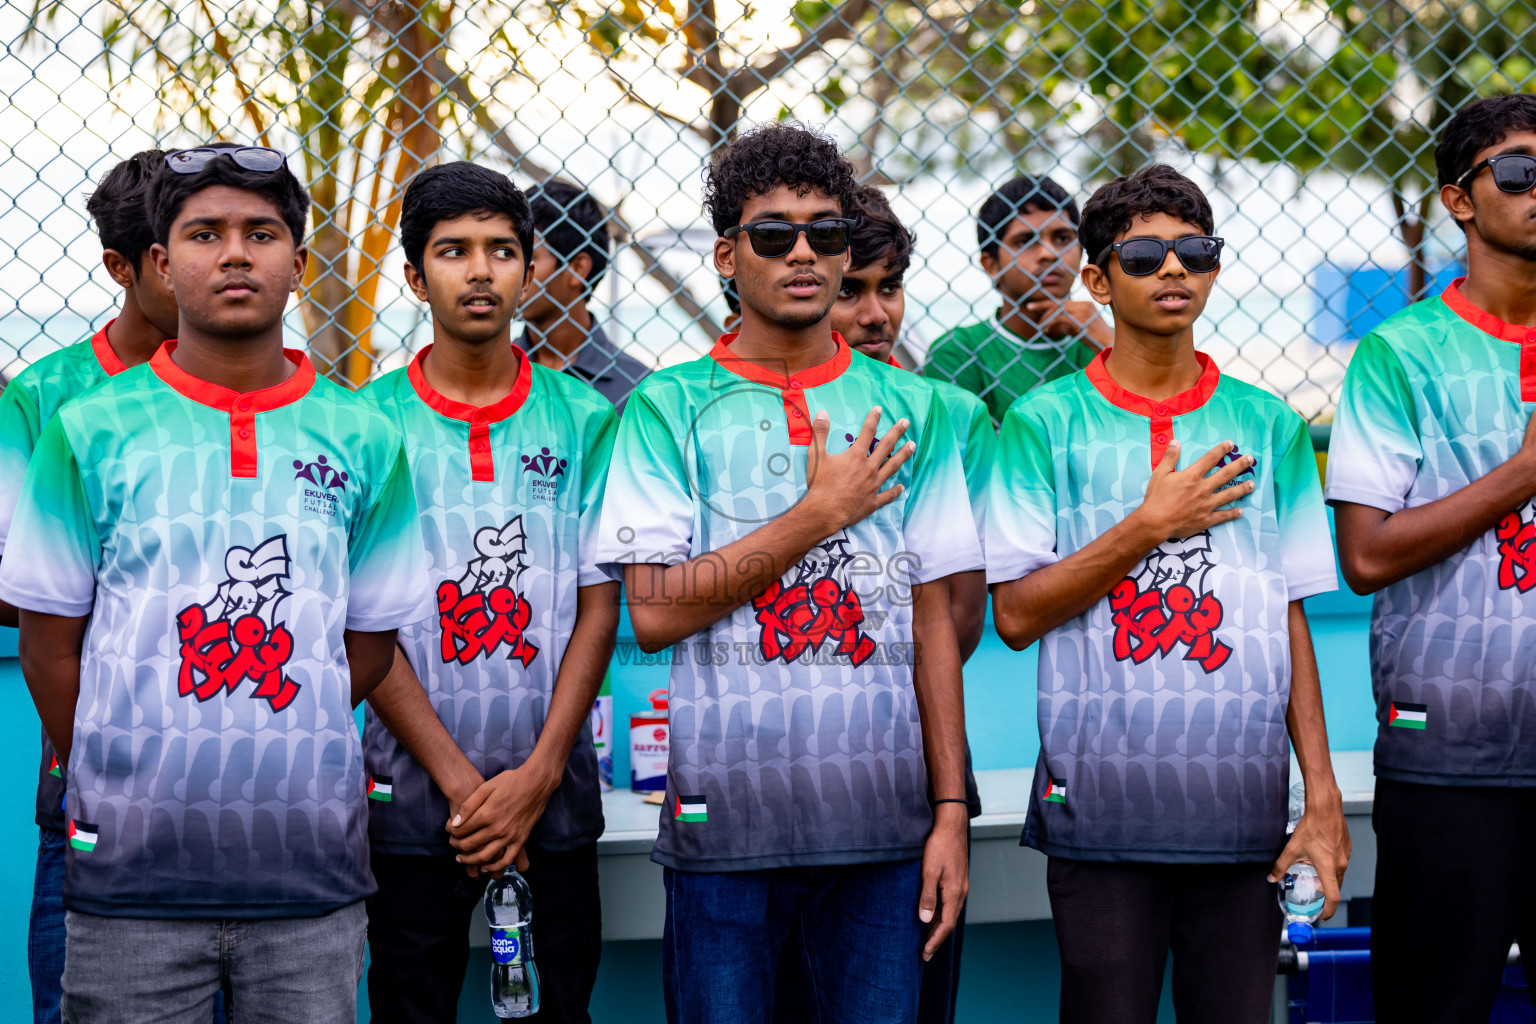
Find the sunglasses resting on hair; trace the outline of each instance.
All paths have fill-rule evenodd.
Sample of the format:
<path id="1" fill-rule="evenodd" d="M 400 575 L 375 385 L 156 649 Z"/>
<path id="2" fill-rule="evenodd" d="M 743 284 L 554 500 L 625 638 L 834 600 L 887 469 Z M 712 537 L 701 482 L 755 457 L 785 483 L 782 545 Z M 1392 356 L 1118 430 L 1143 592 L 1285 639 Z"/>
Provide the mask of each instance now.
<path id="1" fill-rule="evenodd" d="M 199 172 L 220 156 L 227 156 L 238 166 L 247 170 L 259 172 L 273 172 L 284 166 L 287 157 L 280 151 L 264 147 L 219 148 L 199 147 L 168 153 L 165 158 L 167 169 L 179 174 L 190 174 Z"/>

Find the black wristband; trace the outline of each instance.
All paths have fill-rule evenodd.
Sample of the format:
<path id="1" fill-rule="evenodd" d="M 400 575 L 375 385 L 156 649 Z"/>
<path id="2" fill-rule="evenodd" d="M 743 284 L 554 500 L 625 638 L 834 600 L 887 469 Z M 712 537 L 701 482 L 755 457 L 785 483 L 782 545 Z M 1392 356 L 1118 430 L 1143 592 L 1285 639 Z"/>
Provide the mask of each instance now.
<path id="1" fill-rule="evenodd" d="M 948 803 L 956 803 L 969 805 L 969 800 L 962 798 L 940 798 L 931 800 L 931 804 L 935 806 L 939 804 Z"/>

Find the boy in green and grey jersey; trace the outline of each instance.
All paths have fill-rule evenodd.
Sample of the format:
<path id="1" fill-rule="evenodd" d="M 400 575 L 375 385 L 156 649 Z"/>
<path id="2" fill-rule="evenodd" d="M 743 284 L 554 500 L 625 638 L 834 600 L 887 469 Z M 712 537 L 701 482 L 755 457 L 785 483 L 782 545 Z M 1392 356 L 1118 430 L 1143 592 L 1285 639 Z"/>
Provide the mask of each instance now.
<path id="1" fill-rule="evenodd" d="M 125 291 L 119 314 L 90 338 L 43 357 L 11 381 L 0 397 L 0 553 L 4 550 L 28 464 L 42 432 L 63 405 L 123 371 L 146 362 L 165 338 L 174 336 L 178 322 L 175 296 L 147 263 L 147 252 L 154 240 L 146 199 L 151 180 L 164 170 L 164 152 L 149 149 L 114 166 L 85 204 L 103 245 L 102 262 L 109 276 Z M 65 863 L 64 771 L 44 730 L 35 809 L 40 835 L 30 926 L 29 957 L 35 1024 L 55 1024 L 59 1021 L 65 938 L 63 894 Z M 11 606 L 0 602 L 0 624 L 16 626 L 17 611 Z"/>
<path id="2" fill-rule="evenodd" d="M 1536 573 L 1536 180 L 1536 95 L 1497 96 L 1471 104 L 1446 123 L 1436 153 L 1441 202 L 1467 235 L 1467 277 L 1384 321 L 1358 345 L 1346 376 L 1330 447 L 1326 496 L 1334 504 L 1342 569 L 1356 592 L 1375 593 L 1369 649 L 1378 720 L 1374 817 L 1377 845 L 1371 960 L 1377 1020 L 1389 1024 L 1487 1021 L 1512 941 L 1536 950 Z M 1452 879 L 1453 899 L 1423 900 L 1425 878 Z M 1424 971 L 1425 935 L 1435 936 L 1434 970 Z"/>
<path id="3" fill-rule="evenodd" d="M 540 1021 L 584 1023 L 602 948 L 596 846 L 604 821 L 588 715 L 614 646 L 619 584 L 594 564 L 595 537 L 617 415 L 604 395 L 572 376 L 539 364 L 512 344 L 510 325 L 528 275 L 534 223 L 523 195 L 503 173 L 455 161 L 420 172 L 405 190 L 401 222 L 407 284 L 431 309 L 434 342 L 408 364 L 370 385 L 362 395 L 402 428 L 430 567 L 433 614 L 401 630 L 394 670 L 370 699 L 363 747 L 374 785 L 370 807 L 371 864 L 380 889 L 369 901 L 369 1001 L 375 1023 L 455 1021 L 469 955 L 468 928 L 489 877 L 516 863 L 524 872 L 537 908 L 532 933 L 541 985 Z"/>
<path id="4" fill-rule="evenodd" d="M 1301 855 L 1317 867 L 1332 915 L 1349 847 L 1339 791 L 1332 776 L 1319 681 L 1302 600 L 1336 587 L 1321 491 L 1305 424 L 1280 398 L 1227 376 L 1194 347 L 1194 328 L 1221 264 L 1210 205 L 1196 185 L 1167 166 L 1155 165 L 1102 187 L 1084 208 L 1083 235 L 1095 260 L 1083 277 L 1095 300 L 1114 304 L 1116 344 L 1078 373 L 1052 382 L 1015 403 L 1003 421 L 987 500 L 987 555 L 997 631 L 1015 651 L 1039 641 L 1039 755 L 1022 842 L 1048 854 L 1048 886 L 1062 958 L 1062 1020 L 1074 1024 L 1129 1024 L 1154 1018 L 1169 949 L 1179 1020 L 1268 1024 L 1281 926 L 1274 882 Z M 1306 779 L 1307 812 L 1288 842 L 1286 835 L 1289 752 L 1293 745 Z"/>
<path id="5" fill-rule="evenodd" d="M 363 956 L 368 873 L 364 763 L 351 709 L 382 679 L 391 661 L 397 628 L 430 614 L 423 553 L 402 440 L 388 420 L 351 393 L 318 377 L 304 353 L 282 348 L 283 309 L 301 282 L 308 252 L 300 244 L 309 199 L 276 150 L 220 144 L 171 154 L 150 192 L 157 241 L 149 253 L 156 273 L 174 290 L 179 308 L 178 340 L 61 409 L 38 439 L 0 568 L 0 597 L 21 608 L 21 666 L 51 739 L 68 767 L 67 953 L 63 1015 L 84 1024 L 204 1023 L 221 989 L 234 1019 L 275 1023 L 352 1019 Z"/>
<path id="6" fill-rule="evenodd" d="M 1055 180 L 1019 175 L 990 196 L 978 211 L 977 230 L 981 263 L 1004 302 L 988 320 L 956 329 L 937 340 L 929 351 L 923 375 L 949 381 L 984 399 L 995 424 L 1019 397 L 1042 384 L 1077 371 L 1113 340 L 1111 329 L 1091 303 L 1068 299 L 1083 256 L 1077 233 L 1079 214 L 1076 203 Z"/>

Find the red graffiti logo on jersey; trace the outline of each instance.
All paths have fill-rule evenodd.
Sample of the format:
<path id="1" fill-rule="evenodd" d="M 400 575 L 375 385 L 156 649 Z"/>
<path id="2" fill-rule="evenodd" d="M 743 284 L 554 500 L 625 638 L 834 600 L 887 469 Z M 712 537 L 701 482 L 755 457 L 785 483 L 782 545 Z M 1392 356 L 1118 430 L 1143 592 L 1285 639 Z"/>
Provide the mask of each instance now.
<path id="1" fill-rule="evenodd" d="M 1109 595 L 1114 631 L 1113 647 L 1116 660 L 1131 660 L 1138 665 L 1156 654 L 1167 656 L 1177 648 L 1184 648 L 1183 659 L 1199 663 L 1208 673 L 1222 667 L 1233 651 L 1214 634 L 1225 616 L 1221 602 L 1205 589 L 1205 578 L 1211 566 L 1209 533 L 1203 532 L 1186 539 L 1168 541 L 1150 554 L 1137 574 L 1120 582 Z"/>
<path id="2" fill-rule="evenodd" d="M 863 664 L 875 652 L 875 643 L 859 628 L 866 618 L 859 595 L 847 584 L 843 569 L 851 559 L 846 550 L 847 538 L 841 536 L 827 540 L 811 550 L 803 560 L 782 579 L 774 582 L 753 601 L 757 621 L 762 627 L 758 645 L 765 659 L 789 663 L 809 652 L 813 655 L 830 639 L 836 654 L 848 657 L 854 667 Z"/>
<path id="3" fill-rule="evenodd" d="M 482 655 L 489 657 L 501 646 L 508 647 L 507 659 L 519 659 L 527 668 L 540 651 L 524 638 L 531 619 L 531 607 L 516 587 L 525 568 L 526 540 L 520 514 L 500 528 L 486 527 L 477 532 L 474 543 L 479 557 L 470 562 L 462 579 L 445 581 L 438 586 L 437 599 L 441 628 L 441 660 L 465 664 Z"/>
<path id="4" fill-rule="evenodd" d="M 232 545 L 225 557 L 226 580 L 218 586 L 215 596 L 205 604 L 191 604 L 177 614 L 181 662 L 178 674 L 179 693 L 205 702 L 223 690 L 233 692 L 243 681 L 255 684 L 250 696 L 268 700 L 273 711 L 281 711 L 291 704 L 301 687 L 282 673 L 294 650 L 293 639 L 286 627 L 276 621 L 278 609 L 289 593 L 282 585 L 291 572 L 285 535 L 278 535 L 251 549 Z"/>
<path id="5" fill-rule="evenodd" d="M 1505 516 L 1496 527 L 1497 550 L 1499 557 L 1498 584 L 1501 589 L 1514 589 L 1523 594 L 1536 587 L 1536 503 L 1528 501 L 1515 511 Z"/>

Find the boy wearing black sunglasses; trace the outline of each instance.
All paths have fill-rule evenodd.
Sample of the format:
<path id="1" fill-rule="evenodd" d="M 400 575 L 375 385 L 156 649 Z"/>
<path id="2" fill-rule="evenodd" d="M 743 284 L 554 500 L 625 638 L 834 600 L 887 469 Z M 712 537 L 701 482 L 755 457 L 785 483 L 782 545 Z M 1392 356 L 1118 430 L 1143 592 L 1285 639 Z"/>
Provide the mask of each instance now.
<path id="1" fill-rule="evenodd" d="M 67 933 L 63 1015 L 82 1024 L 204 1024 L 222 988 L 232 1019 L 275 1024 L 354 1019 L 370 893 L 364 760 L 352 713 L 393 663 L 396 627 L 420 621 L 433 610 L 410 473 L 399 431 L 364 400 L 318 376 L 303 351 L 284 349 L 284 309 L 304 278 L 307 194 L 276 152 L 251 158 L 217 147 L 202 163 L 173 159 L 150 186 L 154 239 L 147 263 L 178 301 L 177 339 L 63 407 L 43 431 L 29 465 L 0 573 L 0 597 L 21 609 L 22 670 L 68 778 Z"/>
<path id="2" fill-rule="evenodd" d="M 1094 261 L 1082 274 L 1092 298 L 1114 308 L 1115 342 L 1083 371 L 1038 389 L 1004 416 L 987 502 L 986 545 L 997 632 L 1016 651 L 1039 639 L 1039 727 L 1042 743 L 1022 841 L 1048 854 L 1048 890 L 1062 957 L 1061 1020 L 1086 1024 L 1127 1024 L 1154 1019 L 1169 949 L 1179 1020 L 1249 1024 L 1269 1022 L 1281 922 L 1273 884 L 1297 858 L 1307 857 L 1321 874 L 1331 916 L 1350 845 L 1329 757 L 1317 671 L 1302 600 L 1336 586 L 1325 511 L 1306 424 L 1277 397 L 1227 376 L 1194 347 L 1194 328 L 1220 269 L 1210 205 L 1194 182 L 1159 164 L 1103 186 L 1083 208 L 1082 238 Z M 1306 780 L 1307 813 L 1287 842 L 1288 733 Z"/>
<path id="3" fill-rule="evenodd" d="M 967 889 L 961 665 L 948 602 L 948 576 L 982 565 L 954 435 L 938 393 L 914 374 L 855 355 L 828 320 L 849 256 L 848 220 L 856 189 L 853 168 L 830 140 L 796 125 L 770 124 L 745 133 L 718 154 L 707 175 L 704 198 L 718 236 L 713 256 L 719 275 L 735 280 L 741 306 L 741 332 L 722 337 L 707 357 L 648 376 L 629 400 L 614 448 L 599 531 L 599 561 L 621 566 L 634 635 L 645 650 L 671 649 L 670 770 L 655 860 L 664 865 L 668 912 L 663 949 L 664 991 L 673 1024 L 727 1024 L 765 1019 L 773 1004 L 776 963 L 792 931 L 803 945 L 820 1019 L 910 1022 L 916 1009 L 921 964 L 952 930 Z"/>
<path id="4" fill-rule="evenodd" d="M 1335 506 L 1341 566 L 1352 590 L 1375 594 L 1371 631 L 1372 679 L 1378 710 L 1373 820 L 1377 841 L 1371 960 L 1377 1019 L 1388 1024 L 1488 1021 L 1511 943 L 1519 941 L 1529 971 L 1536 937 L 1536 545 L 1536 276 L 1536 95 L 1496 96 L 1468 105 L 1447 123 L 1435 154 L 1442 203 L 1466 235 L 1466 277 L 1389 318 L 1359 343 L 1346 377 L 1330 444 L 1327 497 Z M 1423 900 L 1425 879 L 1450 880 L 1455 899 Z M 1434 936 L 1434 969 L 1424 970 L 1424 936 Z"/>

